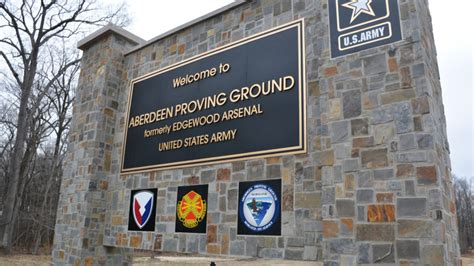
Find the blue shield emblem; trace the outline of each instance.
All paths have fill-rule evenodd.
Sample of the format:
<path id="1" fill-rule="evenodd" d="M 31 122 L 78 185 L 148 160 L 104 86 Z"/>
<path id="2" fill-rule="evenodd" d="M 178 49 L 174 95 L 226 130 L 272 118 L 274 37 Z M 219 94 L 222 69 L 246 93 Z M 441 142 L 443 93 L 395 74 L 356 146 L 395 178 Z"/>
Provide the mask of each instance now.
<path id="1" fill-rule="evenodd" d="M 134 195 L 133 202 L 133 215 L 136 225 L 141 229 L 146 225 L 149 220 L 151 216 L 153 205 L 154 198 L 154 194 L 151 192 L 147 191 L 143 191 Z"/>

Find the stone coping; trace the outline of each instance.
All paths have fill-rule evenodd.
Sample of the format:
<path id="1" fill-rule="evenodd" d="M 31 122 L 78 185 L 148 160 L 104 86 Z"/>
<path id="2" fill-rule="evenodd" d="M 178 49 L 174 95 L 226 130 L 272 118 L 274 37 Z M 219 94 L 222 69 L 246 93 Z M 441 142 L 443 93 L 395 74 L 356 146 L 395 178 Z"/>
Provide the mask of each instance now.
<path id="1" fill-rule="evenodd" d="M 138 45 L 145 43 L 145 40 L 130 32 L 116 25 L 110 23 L 94 32 L 81 40 L 77 44 L 77 48 L 84 50 L 92 44 L 96 42 L 106 35 L 113 33 L 117 34 L 122 37 Z"/>

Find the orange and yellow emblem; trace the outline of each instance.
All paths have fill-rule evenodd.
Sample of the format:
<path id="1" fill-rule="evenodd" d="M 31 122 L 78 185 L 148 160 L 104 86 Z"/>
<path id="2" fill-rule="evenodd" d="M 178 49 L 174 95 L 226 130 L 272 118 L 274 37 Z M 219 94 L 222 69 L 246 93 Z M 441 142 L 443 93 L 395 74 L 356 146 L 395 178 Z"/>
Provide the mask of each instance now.
<path id="1" fill-rule="evenodd" d="M 206 212 L 206 201 L 202 199 L 201 195 L 194 191 L 190 191 L 182 197 L 181 201 L 178 201 L 177 208 L 177 215 L 179 219 L 185 227 L 189 228 L 193 228 L 197 226 L 205 218 Z"/>

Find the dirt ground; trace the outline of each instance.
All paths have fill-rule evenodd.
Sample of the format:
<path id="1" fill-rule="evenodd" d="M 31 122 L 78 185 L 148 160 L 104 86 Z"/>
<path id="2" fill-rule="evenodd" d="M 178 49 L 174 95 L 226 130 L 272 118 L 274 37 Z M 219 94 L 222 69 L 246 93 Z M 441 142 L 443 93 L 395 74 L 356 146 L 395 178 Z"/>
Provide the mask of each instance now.
<path id="1" fill-rule="evenodd" d="M 230 258 L 221 258 L 178 256 L 160 256 L 155 258 L 147 257 L 135 257 L 133 265 L 148 266 L 154 265 L 165 266 L 180 266 L 184 265 L 199 266 L 208 266 L 211 262 L 215 262 L 217 266 L 239 266 L 244 265 L 248 266 L 252 265 L 273 266 L 273 265 L 280 266 L 313 265 L 319 265 L 312 262 L 293 261 L 271 260 L 240 259 Z M 51 265 L 51 256 L 19 255 L 13 255 L 11 256 L 0 256 L 0 266 L 47 266 Z M 474 266 L 474 255 L 463 257 L 463 266 L 470 265 Z"/>
<path id="2" fill-rule="evenodd" d="M 466 265 L 473 266 L 474 266 L 474 252 L 470 251 L 472 252 L 469 254 L 467 254 L 463 255 L 462 260 L 463 266 L 468 266 Z"/>
<path id="3" fill-rule="evenodd" d="M 209 257 L 174 256 L 161 256 L 152 258 L 148 256 L 149 257 L 135 257 L 132 265 L 149 266 L 155 265 L 162 266 L 181 266 L 185 265 L 196 266 L 209 266 L 211 262 L 215 262 L 216 266 L 239 266 L 244 265 L 248 266 L 252 265 L 273 266 L 297 266 L 295 265 L 309 266 L 320 265 L 313 262 L 293 261 L 271 260 L 266 260 L 244 259 L 216 257 L 215 258 Z M 51 256 L 13 255 L 11 256 L 0 256 L 0 266 L 47 266 L 51 265 Z"/>

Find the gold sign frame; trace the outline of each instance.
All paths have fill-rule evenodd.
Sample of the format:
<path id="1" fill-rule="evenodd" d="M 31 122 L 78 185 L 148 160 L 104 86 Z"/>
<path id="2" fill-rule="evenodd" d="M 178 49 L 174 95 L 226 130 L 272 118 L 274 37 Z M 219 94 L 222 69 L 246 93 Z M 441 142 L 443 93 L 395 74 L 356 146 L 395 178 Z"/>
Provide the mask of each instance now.
<path id="1" fill-rule="evenodd" d="M 124 129 L 124 137 L 122 145 L 122 158 L 120 172 L 121 175 L 171 169 L 191 167 L 205 165 L 226 163 L 238 161 L 269 157 L 281 156 L 293 154 L 301 154 L 307 152 L 307 122 L 306 111 L 307 107 L 306 88 L 306 71 L 305 66 L 306 62 L 305 47 L 304 24 L 304 18 L 302 18 L 247 37 L 242 39 L 222 46 L 171 65 L 133 79 L 129 82 L 129 93 L 127 106 L 126 121 L 129 119 L 133 92 L 135 83 L 172 70 L 199 60 L 245 44 L 280 32 L 295 27 L 298 29 L 298 72 L 299 82 L 298 86 L 299 130 L 299 145 L 290 147 L 257 151 L 198 159 L 161 164 L 151 165 L 124 169 L 128 128 L 128 122 L 125 122 Z"/>

